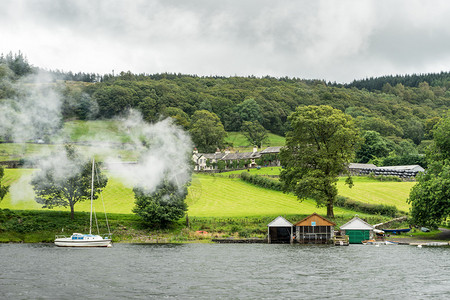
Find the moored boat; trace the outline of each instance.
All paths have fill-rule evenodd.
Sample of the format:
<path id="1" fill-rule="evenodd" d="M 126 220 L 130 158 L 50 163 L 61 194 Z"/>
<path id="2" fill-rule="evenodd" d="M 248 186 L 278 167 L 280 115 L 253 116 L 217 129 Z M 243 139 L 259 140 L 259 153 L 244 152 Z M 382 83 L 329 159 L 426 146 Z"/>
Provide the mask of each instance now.
<path id="1" fill-rule="evenodd" d="M 73 233 L 72 236 L 68 237 L 61 235 L 57 235 L 54 242 L 56 246 L 63 247 L 109 247 L 112 245 L 110 236 L 103 237 L 99 235 Z"/>
<path id="2" fill-rule="evenodd" d="M 90 223 L 89 234 L 74 233 L 69 237 L 62 235 L 56 235 L 54 242 L 56 246 L 61 247 L 111 247 L 112 245 L 111 234 L 109 228 L 108 220 L 105 213 L 105 217 L 107 224 L 109 234 L 105 236 L 97 235 L 92 235 L 92 219 L 93 207 L 94 185 L 95 166 L 95 162 L 93 159 L 92 164 L 92 168 L 91 191 L 91 200 Z"/>
<path id="3" fill-rule="evenodd" d="M 396 233 L 405 233 L 410 231 L 412 229 L 408 228 L 404 228 L 406 229 L 384 229 L 382 230 L 386 233 L 398 234 Z"/>
<path id="4" fill-rule="evenodd" d="M 361 242 L 363 243 L 361 244 L 368 245 L 398 245 L 398 242 L 388 241 L 382 241 L 370 240 L 366 240 Z"/>

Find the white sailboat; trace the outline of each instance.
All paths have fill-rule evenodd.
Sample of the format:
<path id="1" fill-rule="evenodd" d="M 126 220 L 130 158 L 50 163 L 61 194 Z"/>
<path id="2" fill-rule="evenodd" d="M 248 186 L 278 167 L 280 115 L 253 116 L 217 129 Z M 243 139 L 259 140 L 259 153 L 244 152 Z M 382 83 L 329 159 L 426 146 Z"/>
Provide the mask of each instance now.
<path id="1" fill-rule="evenodd" d="M 63 247 L 112 247 L 111 235 L 107 219 L 106 220 L 109 233 L 107 236 L 95 235 L 92 234 L 92 220 L 93 206 L 94 184 L 94 176 L 95 170 L 94 168 L 95 164 L 93 158 L 92 169 L 91 194 L 91 202 L 90 221 L 90 225 L 89 234 L 74 233 L 69 237 L 62 235 L 56 235 L 54 242 L 56 246 Z"/>

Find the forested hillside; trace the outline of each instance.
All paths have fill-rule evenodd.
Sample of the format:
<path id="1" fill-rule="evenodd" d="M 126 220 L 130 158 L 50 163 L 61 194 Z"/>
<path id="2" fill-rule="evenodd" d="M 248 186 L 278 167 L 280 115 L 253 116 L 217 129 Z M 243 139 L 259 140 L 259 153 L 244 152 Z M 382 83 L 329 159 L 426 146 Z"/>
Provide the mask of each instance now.
<path id="1" fill-rule="evenodd" d="M 107 74 L 102 76 L 80 73 L 79 79 L 86 82 L 57 80 L 63 78 L 78 79 L 73 73 L 46 71 L 57 75 L 54 83 L 63 96 L 62 112 L 65 119 L 108 119 L 121 114 L 129 108 L 138 109 L 146 121 L 154 122 L 165 116 L 173 117 L 178 124 L 188 129 L 192 126 L 191 119 L 196 111 L 205 110 L 217 115 L 226 131 L 240 131 L 243 123 L 247 121 L 258 121 L 266 130 L 282 136 L 289 128 L 287 118 L 297 106 L 308 105 L 328 105 L 341 110 L 355 118 L 357 124 L 366 140 L 365 144 L 358 154 L 358 160 L 363 162 L 389 156 L 415 155 L 422 152 L 427 140 L 431 139 L 433 126 L 447 111 L 450 106 L 450 92 L 448 88 L 448 73 L 403 77 L 398 80 L 393 76 L 354 82 L 347 86 L 338 86 L 315 80 L 305 80 L 292 78 L 220 77 L 200 77 L 193 75 L 169 74 L 134 74 L 130 72 L 123 72 L 117 75 Z M 0 77 L 16 79 L 24 74 L 15 71 L 19 63 L 27 63 L 25 59 L 15 61 L 12 55 L 9 60 L 2 56 Z M 8 84 L 2 84 L 0 91 L 0 99 L 15 98 L 14 91 L 8 89 Z M 29 74 L 37 68 L 25 68 Z M 407 79 L 412 81 L 407 84 Z"/>
<path id="2" fill-rule="evenodd" d="M 450 72 L 442 72 L 440 73 L 414 74 L 410 75 L 409 74 L 403 75 L 393 75 L 383 76 L 375 78 L 368 78 L 360 80 L 355 80 L 351 83 L 344 86 L 349 87 L 355 87 L 359 89 L 366 89 L 370 91 L 385 91 L 389 92 L 389 87 L 396 86 L 397 84 L 409 87 L 419 87 L 420 84 L 425 82 L 429 85 L 435 87 L 444 87 L 447 89 L 450 85 Z"/>

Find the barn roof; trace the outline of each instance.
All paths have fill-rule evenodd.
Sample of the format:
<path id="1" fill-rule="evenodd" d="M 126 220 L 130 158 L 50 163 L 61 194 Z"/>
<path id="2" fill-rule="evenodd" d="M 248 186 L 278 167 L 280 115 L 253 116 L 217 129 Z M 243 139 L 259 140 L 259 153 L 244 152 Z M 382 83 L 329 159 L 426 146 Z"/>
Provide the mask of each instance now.
<path id="1" fill-rule="evenodd" d="M 261 154 L 265 154 L 278 153 L 280 152 L 280 149 L 284 146 L 272 146 L 274 147 L 269 147 L 260 152 Z"/>
<path id="2" fill-rule="evenodd" d="M 279 216 L 270 223 L 269 222 L 268 227 L 291 227 L 294 225 L 281 216 Z"/>
<path id="3" fill-rule="evenodd" d="M 315 222 L 315 226 L 335 226 L 336 224 L 317 214 L 318 213 L 313 213 L 313 214 L 296 223 L 295 226 L 314 226 L 310 223 L 312 222 Z"/>
<path id="4" fill-rule="evenodd" d="M 373 164 L 354 163 L 349 163 L 348 168 L 351 169 L 372 169 L 377 168 L 377 166 Z"/>
<path id="5" fill-rule="evenodd" d="M 378 167 L 378 169 L 383 169 L 399 171 L 418 171 L 422 172 L 425 170 L 419 165 L 403 165 L 399 166 L 388 166 Z"/>
<path id="6" fill-rule="evenodd" d="M 372 230 L 375 228 L 374 227 L 358 217 L 354 217 L 354 218 L 340 227 L 341 230 Z"/>

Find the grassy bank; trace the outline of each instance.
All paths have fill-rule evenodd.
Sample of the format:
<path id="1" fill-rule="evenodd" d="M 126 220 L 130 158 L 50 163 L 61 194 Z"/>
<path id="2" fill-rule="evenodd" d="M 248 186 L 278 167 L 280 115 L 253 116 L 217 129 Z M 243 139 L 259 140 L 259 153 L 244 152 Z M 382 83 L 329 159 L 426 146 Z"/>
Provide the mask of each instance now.
<path id="1" fill-rule="evenodd" d="M 185 219 L 181 220 L 169 229 L 159 230 L 147 230 L 141 227 L 138 218 L 131 213 L 134 203 L 134 195 L 131 188 L 124 185 L 117 179 L 109 176 L 109 183 L 102 193 L 114 236 L 114 242 L 174 242 L 207 241 L 214 237 L 265 237 L 268 223 L 281 214 L 293 223 L 314 212 L 326 216 L 326 208 L 317 208 L 315 202 L 311 200 L 300 202 L 293 195 L 258 187 L 228 176 L 236 172 L 229 172 L 216 175 L 195 174 L 186 200 L 188 204 L 189 227 L 187 228 Z M 5 220 L 0 222 L 0 241 L 32 242 L 41 241 L 53 241 L 55 234 L 78 232 L 87 232 L 90 207 L 89 202 L 82 202 L 75 205 L 76 215 L 75 221 L 69 220 L 69 209 L 59 207 L 52 210 L 43 209 L 34 200 L 34 194 L 29 182 L 34 171 L 30 169 L 5 169 L 5 183 L 11 185 L 11 191 L 0 204 L 0 209 L 9 209 L 18 214 L 6 225 Z M 356 177 L 354 190 L 361 186 L 365 188 L 358 192 L 359 197 L 368 201 L 396 201 L 400 204 L 405 200 L 399 190 L 408 190 L 415 183 L 382 182 Z M 339 225 L 349 221 L 356 213 L 373 224 L 386 221 L 386 217 L 374 216 L 342 208 L 335 208 L 335 222 Z M 259 170 L 250 170 L 250 173 L 273 175 L 279 174 L 279 168 L 263 168 Z M 94 201 L 97 211 L 103 212 L 101 201 Z M 377 190 L 386 193 L 385 197 L 370 195 Z M 393 190 L 389 190 L 386 186 L 392 186 Z"/>
<path id="2" fill-rule="evenodd" d="M 208 242 L 213 238 L 226 238 L 230 237 L 243 238 L 255 237 L 264 238 L 267 231 L 267 226 L 277 215 L 273 215 L 246 217 L 193 217 L 183 218 L 169 228 L 163 229 L 144 229 L 136 215 L 130 214 L 107 214 L 113 238 L 113 242 L 150 243 Z M 84 212 L 75 212 L 75 217 L 72 221 L 67 212 L 57 211 L 31 210 L 23 211 L 0 210 L 0 242 L 25 242 L 29 243 L 40 242 L 53 242 L 56 234 L 70 235 L 74 232 L 80 232 L 85 233 L 89 231 L 89 214 Z M 103 234 L 108 232 L 103 214 L 98 216 L 100 233 Z M 289 221 L 294 223 L 306 217 L 305 213 L 285 216 Z M 339 215 L 334 220 L 339 226 L 348 221 L 351 216 Z M 378 223 L 387 219 L 379 216 L 365 216 L 370 223 Z M 95 225 L 92 233 L 97 233 L 96 229 Z"/>

